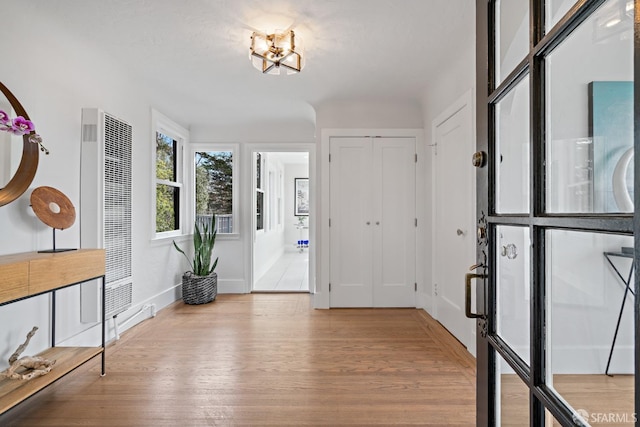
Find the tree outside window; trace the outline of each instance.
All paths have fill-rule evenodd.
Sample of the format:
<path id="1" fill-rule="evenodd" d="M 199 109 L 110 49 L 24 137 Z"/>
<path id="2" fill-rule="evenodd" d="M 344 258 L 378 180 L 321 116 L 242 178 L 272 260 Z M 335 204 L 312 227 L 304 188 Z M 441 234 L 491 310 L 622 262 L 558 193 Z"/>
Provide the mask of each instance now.
<path id="1" fill-rule="evenodd" d="M 156 135 L 156 233 L 179 230 L 179 214 L 180 184 L 177 180 L 178 148 L 178 142 L 170 136 L 157 132 Z"/>
<path id="2" fill-rule="evenodd" d="M 218 233 L 224 234 L 233 233 L 233 151 L 207 151 L 207 152 L 195 152 L 195 209 L 197 221 L 204 221 L 215 214 Z"/>

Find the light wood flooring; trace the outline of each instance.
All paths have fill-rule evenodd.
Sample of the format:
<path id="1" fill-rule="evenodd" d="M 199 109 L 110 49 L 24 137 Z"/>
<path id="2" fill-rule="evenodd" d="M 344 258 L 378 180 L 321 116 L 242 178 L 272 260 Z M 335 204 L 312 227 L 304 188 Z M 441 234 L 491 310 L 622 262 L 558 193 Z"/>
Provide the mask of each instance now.
<path id="1" fill-rule="evenodd" d="M 251 294 L 247 295 L 219 295 L 215 303 L 199 306 L 188 306 L 178 302 L 123 335 L 122 339 L 107 349 L 107 376 L 99 377 L 99 358 L 85 365 L 0 417 L 1 426 L 251 426 L 322 425 L 327 426 L 428 425 L 475 426 L 475 361 L 464 348 L 424 311 L 413 309 L 347 309 L 315 310 L 311 308 L 309 294 Z"/>

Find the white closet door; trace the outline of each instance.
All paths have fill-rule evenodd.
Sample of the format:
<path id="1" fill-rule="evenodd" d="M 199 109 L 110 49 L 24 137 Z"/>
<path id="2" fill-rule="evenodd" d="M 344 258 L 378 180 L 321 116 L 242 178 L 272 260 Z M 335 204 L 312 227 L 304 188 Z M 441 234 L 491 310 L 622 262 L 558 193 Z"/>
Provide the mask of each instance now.
<path id="1" fill-rule="evenodd" d="M 373 307 L 372 262 L 371 251 L 372 243 L 371 222 L 372 213 L 371 198 L 372 187 L 371 183 L 372 153 L 369 138 L 331 138 L 330 145 L 331 158 L 330 173 L 330 211 L 331 225 L 330 229 L 331 249 L 330 261 L 331 265 L 331 282 L 330 303 L 331 307 Z"/>
<path id="2" fill-rule="evenodd" d="M 415 250 L 416 242 L 415 213 L 415 138 L 346 138 L 331 138 L 330 189 L 331 288 L 330 297 L 330 307 L 415 307 Z"/>
<path id="3" fill-rule="evenodd" d="M 374 189 L 373 194 L 373 307 L 415 307 L 415 249 L 416 245 L 415 204 L 415 140 L 411 138 L 372 138 L 373 148 Z"/>

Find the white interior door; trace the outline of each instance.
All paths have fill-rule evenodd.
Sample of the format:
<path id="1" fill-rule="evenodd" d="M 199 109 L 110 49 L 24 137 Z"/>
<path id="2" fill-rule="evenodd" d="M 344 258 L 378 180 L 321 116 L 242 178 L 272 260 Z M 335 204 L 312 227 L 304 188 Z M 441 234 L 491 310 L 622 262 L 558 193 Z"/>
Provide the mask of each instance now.
<path id="1" fill-rule="evenodd" d="M 475 212 L 473 175 L 475 171 L 471 164 L 473 150 L 472 137 L 471 102 L 469 102 L 436 125 L 435 131 L 436 145 L 435 168 L 435 192 L 434 263 L 435 283 L 434 287 L 435 317 L 460 341 L 471 351 L 476 348 L 472 340 L 473 322 L 465 317 L 464 296 L 464 275 L 474 263 L 476 240 L 474 222 Z"/>
<path id="2" fill-rule="evenodd" d="M 372 240 L 371 226 L 372 216 L 372 187 L 371 183 L 372 153 L 369 138 L 331 138 L 330 146 L 331 158 L 330 186 L 331 192 L 330 204 L 331 276 L 330 307 L 373 307 L 372 260 L 371 254 Z"/>
<path id="3" fill-rule="evenodd" d="M 375 307 L 416 307 L 415 276 L 416 218 L 415 185 L 415 138 L 373 138 L 374 193 L 373 224 L 373 289 L 374 293 L 373 302 Z"/>
<path id="4" fill-rule="evenodd" d="M 330 307 L 415 307 L 415 138 L 374 138 L 331 138 L 330 193 L 331 284 L 330 297 Z"/>

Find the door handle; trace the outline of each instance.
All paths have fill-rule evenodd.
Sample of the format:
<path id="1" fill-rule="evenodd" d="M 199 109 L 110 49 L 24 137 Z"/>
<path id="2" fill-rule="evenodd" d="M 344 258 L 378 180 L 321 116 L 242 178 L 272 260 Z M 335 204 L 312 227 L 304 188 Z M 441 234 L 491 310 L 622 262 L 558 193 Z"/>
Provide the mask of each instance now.
<path id="1" fill-rule="evenodd" d="M 465 276 L 465 314 L 467 318 L 482 318 L 486 317 L 482 314 L 472 313 L 471 310 L 471 280 L 478 278 L 484 279 L 488 276 L 484 274 L 468 273 Z"/>

